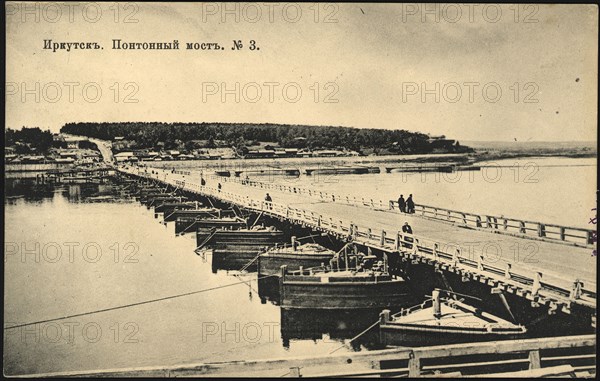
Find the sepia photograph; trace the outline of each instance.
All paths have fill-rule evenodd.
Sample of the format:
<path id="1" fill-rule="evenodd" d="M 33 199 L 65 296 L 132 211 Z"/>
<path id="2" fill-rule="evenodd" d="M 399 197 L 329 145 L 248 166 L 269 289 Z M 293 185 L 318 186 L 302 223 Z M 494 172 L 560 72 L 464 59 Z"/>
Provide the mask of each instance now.
<path id="1" fill-rule="evenodd" d="M 202 378 L 357 377 L 596 378 L 598 75 L 598 4 L 526 3 L 156 2 L 56 2 L 8 1 L 4 3 L 5 37 L 3 376 L 9 378 Z"/>

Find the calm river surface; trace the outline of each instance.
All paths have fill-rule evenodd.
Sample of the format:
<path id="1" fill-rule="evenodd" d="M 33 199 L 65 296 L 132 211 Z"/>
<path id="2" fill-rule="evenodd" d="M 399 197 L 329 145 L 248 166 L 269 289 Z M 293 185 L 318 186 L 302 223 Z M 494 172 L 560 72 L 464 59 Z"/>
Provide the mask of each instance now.
<path id="1" fill-rule="evenodd" d="M 453 173 L 402 173 L 398 172 L 373 174 L 341 175 L 319 175 L 292 177 L 260 175 L 249 177 L 258 181 L 267 181 L 316 189 L 345 196 L 386 201 L 392 199 L 396 200 L 402 193 L 405 198 L 411 193 L 416 203 L 461 211 L 509 217 L 584 228 L 590 228 L 589 221 L 596 203 L 597 169 L 595 158 L 525 158 L 476 163 L 485 167 L 478 171 L 461 171 Z"/>
<path id="2" fill-rule="evenodd" d="M 256 273 L 238 277 L 220 271 L 213 275 L 210 256 L 194 255 L 195 239 L 192 234 L 175 238 L 173 222 L 165 226 L 145 207 L 136 202 L 85 202 L 85 193 L 97 194 L 95 189 L 84 189 L 77 184 L 53 190 L 46 190 L 43 197 L 12 200 L 5 204 L 6 225 L 5 230 L 5 289 L 4 312 L 5 328 L 18 324 L 40 321 L 227 285 L 235 285 L 189 296 L 99 313 L 5 330 L 4 363 L 6 375 L 62 371 L 169 365 L 198 362 L 326 354 L 342 345 L 345 337 L 352 337 L 356 331 L 336 335 L 337 339 L 330 338 L 327 329 L 344 331 L 345 320 L 317 321 L 308 317 L 287 318 L 288 325 L 282 328 L 280 308 L 270 303 L 262 303 L 256 292 Z M 282 329 L 293 332 L 282 338 Z M 360 330 L 369 325 L 371 321 L 358 326 Z M 242 282 L 249 279 L 251 286 Z"/>
<path id="3" fill-rule="evenodd" d="M 277 305 L 261 302 L 256 292 L 256 274 L 234 276 L 223 271 L 212 273 L 210 256 L 202 257 L 194 254 L 195 242 L 193 235 L 175 237 L 173 224 L 164 225 L 147 209 L 134 201 L 87 202 L 88 197 L 112 192 L 109 186 L 88 186 L 70 185 L 32 193 L 28 188 L 26 197 L 5 201 L 5 237 L 4 362 L 6 375 L 62 371 L 154 366 L 200 362 L 326 354 L 337 348 L 373 321 L 360 322 L 355 329 L 345 330 L 357 318 L 284 316 Z M 302 176 L 298 178 L 254 176 L 257 180 L 282 182 L 315 188 L 344 195 L 387 200 L 412 193 L 417 203 L 467 211 L 495 214 L 587 228 L 595 206 L 596 159 L 560 159 L 497 160 L 495 169 L 461 173 L 457 180 L 455 174 L 404 174 L 400 173 L 333 176 Z M 206 289 L 212 290 L 183 297 L 11 329 L 5 327 L 73 315 Z M 9 194 L 21 193 L 9 184 Z"/>

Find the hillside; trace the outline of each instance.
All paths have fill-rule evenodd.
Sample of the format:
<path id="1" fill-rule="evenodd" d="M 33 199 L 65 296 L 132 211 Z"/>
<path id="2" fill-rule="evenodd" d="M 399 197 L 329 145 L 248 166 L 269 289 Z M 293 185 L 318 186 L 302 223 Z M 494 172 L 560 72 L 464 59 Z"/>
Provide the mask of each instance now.
<path id="1" fill-rule="evenodd" d="M 368 154 L 409 154 L 461 152 L 471 152 L 470 148 L 463 146 L 458 142 L 444 137 L 432 138 L 425 134 L 403 130 L 364 129 L 344 127 L 296 125 L 266 124 L 192 123 L 126 122 L 122 123 L 69 123 L 62 127 L 61 132 L 113 141 L 116 137 L 135 142 L 134 148 L 165 149 L 183 148 L 190 150 L 198 148 L 233 147 L 242 152 L 253 146 L 266 143 L 281 147 L 312 150 L 321 149 L 338 149 L 351 150 Z"/>

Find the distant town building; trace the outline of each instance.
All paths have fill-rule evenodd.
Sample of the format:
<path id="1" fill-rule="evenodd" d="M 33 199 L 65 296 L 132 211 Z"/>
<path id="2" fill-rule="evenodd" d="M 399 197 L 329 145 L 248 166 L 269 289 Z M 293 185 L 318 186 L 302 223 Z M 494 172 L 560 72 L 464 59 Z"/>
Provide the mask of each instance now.
<path id="1" fill-rule="evenodd" d="M 76 158 L 79 156 L 78 152 L 74 151 L 62 151 L 58 153 L 61 158 Z"/>
<path id="2" fill-rule="evenodd" d="M 343 152 L 334 150 L 322 150 L 318 151 L 314 151 L 313 153 L 313 156 L 320 157 L 329 157 L 342 156 L 343 154 Z"/>
<path id="3" fill-rule="evenodd" d="M 22 158 L 22 162 L 25 163 L 42 163 L 45 161 L 45 157 L 43 156 L 23 156 Z"/>
<path id="4" fill-rule="evenodd" d="M 118 162 L 137 161 L 138 159 L 134 154 L 133 152 L 121 152 L 119 153 L 114 155 L 116 161 Z"/>
<path id="5" fill-rule="evenodd" d="M 72 149 L 78 149 L 80 148 L 79 145 L 80 140 L 76 138 L 65 138 L 65 142 L 67 143 L 67 148 Z"/>

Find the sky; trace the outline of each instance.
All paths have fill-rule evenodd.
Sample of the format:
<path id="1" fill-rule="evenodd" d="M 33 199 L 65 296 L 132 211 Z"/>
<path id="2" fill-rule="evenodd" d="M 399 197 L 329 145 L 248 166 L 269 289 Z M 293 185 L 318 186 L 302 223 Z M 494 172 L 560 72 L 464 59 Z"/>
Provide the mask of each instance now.
<path id="1" fill-rule="evenodd" d="M 164 122 L 239 122 L 326 125 L 366 128 L 403 129 L 474 141 L 595 141 L 597 133 L 597 68 L 598 8 L 591 5 L 362 4 L 260 3 L 78 3 L 69 7 L 63 3 L 24 4 L 7 2 L 6 49 L 6 127 L 39 127 L 57 132 L 67 122 L 159 121 Z M 179 42 L 179 50 L 112 49 L 116 38 L 126 42 Z M 101 49 L 44 49 L 45 41 L 98 43 Z M 186 43 L 217 43 L 222 50 L 186 49 Z"/>

